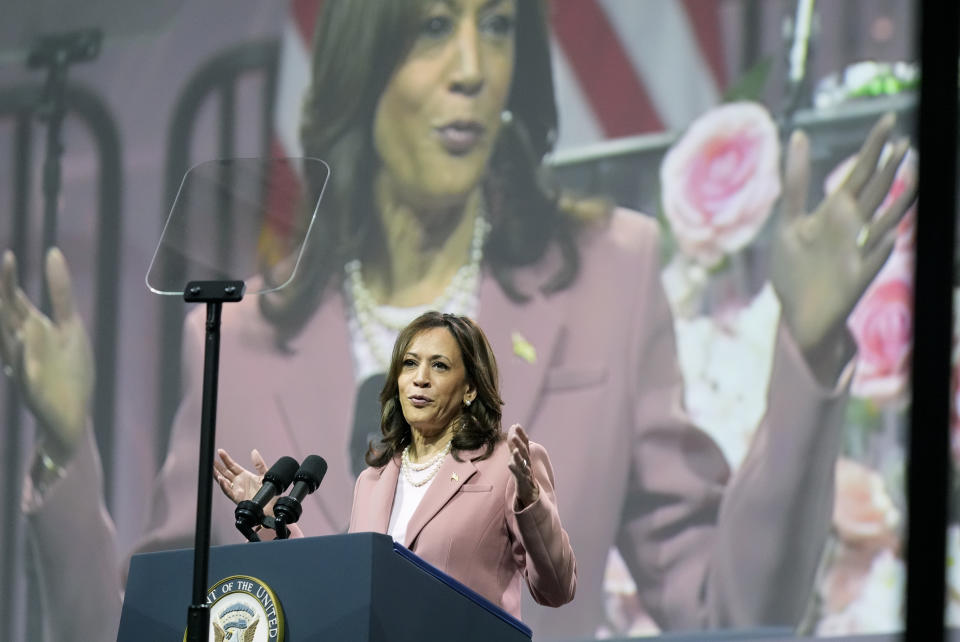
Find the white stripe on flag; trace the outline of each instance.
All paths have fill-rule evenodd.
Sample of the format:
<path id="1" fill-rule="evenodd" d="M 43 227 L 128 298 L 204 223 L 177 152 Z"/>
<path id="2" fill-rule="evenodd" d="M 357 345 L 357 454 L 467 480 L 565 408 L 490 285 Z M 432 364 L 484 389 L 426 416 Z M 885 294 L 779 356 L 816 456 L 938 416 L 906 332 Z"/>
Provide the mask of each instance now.
<path id="1" fill-rule="evenodd" d="M 275 111 L 275 134 L 286 155 L 293 157 L 299 157 L 303 155 L 299 134 L 303 101 L 310 77 L 310 64 L 309 47 L 304 43 L 292 18 L 288 18 L 285 22 L 282 36 L 277 91 L 277 99 Z"/>
<path id="2" fill-rule="evenodd" d="M 624 51 L 631 61 L 666 126 L 674 130 L 682 130 L 700 113 L 719 102 L 720 94 L 708 64 L 703 58 L 702 52 L 683 6 L 676 0 L 630 0 L 598 0 L 617 34 Z"/>
<path id="3" fill-rule="evenodd" d="M 588 145 L 605 139 L 604 133 L 571 67 L 563 49 L 552 36 L 552 65 L 554 77 L 555 91 L 558 109 L 559 127 L 556 150 Z"/>

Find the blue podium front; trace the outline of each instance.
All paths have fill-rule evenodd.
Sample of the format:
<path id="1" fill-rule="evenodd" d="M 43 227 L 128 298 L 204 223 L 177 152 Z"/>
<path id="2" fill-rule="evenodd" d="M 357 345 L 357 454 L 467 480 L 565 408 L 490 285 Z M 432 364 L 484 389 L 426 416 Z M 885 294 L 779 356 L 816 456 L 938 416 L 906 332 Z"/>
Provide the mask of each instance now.
<path id="1" fill-rule="evenodd" d="M 374 642 L 404 640 L 436 640 L 525 642 L 532 638 L 528 627 L 455 580 L 447 576 L 380 533 L 353 534 L 211 547 L 208 582 L 212 586 L 229 577 L 256 578 L 260 584 L 244 581 L 254 599 L 259 597 L 268 610 L 260 628 L 278 637 L 277 621 L 284 621 L 283 638 L 269 636 L 263 639 L 293 641 Z M 191 600 L 193 550 L 137 554 L 131 561 L 118 637 L 119 642 L 161 639 L 182 640 L 186 625 L 186 612 Z M 218 626 L 246 626 L 241 620 L 249 609 L 237 602 L 231 614 L 221 615 Z M 273 594 L 267 598 L 265 587 Z"/>

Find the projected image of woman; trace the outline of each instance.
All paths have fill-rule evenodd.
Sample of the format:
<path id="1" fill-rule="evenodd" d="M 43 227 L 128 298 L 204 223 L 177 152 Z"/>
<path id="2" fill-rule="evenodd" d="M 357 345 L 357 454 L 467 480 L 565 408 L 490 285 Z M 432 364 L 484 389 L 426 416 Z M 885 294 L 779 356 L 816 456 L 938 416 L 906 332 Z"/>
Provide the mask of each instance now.
<path id="1" fill-rule="evenodd" d="M 302 133 L 305 154 L 327 160 L 333 172 L 301 278 L 279 296 L 227 305 L 223 320 L 218 445 L 236 455 L 261 444 L 267 458 L 320 452 L 331 464 L 322 488 L 309 499 L 300 525 L 308 536 L 346 531 L 358 463 L 374 425 L 356 425 L 357 411 L 376 403 L 376 396 L 356 398 L 369 378 L 385 372 L 397 332 L 428 308 L 470 316 L 483 328 L 500 362 L 505 422 L 519 424 L 551 453 L 559 505 L 578 565 L 577 599 L 556 611 L 524 604 L 523 617 L 539 636 L 592 636 L 603 617 L 602 577 L 609 549 L 617 546 L 632 572 L 644 605 L 663 629 L 797 624 L 806 603 L 829 525 L 847 366 L 853 355 L 844 320 L 892 247 L 891 231 L 913 197 L 910 189 L 878 220 L 871 220 L 907 147 L 897 142 L 886 163 L 877 163 L 895 125 L 884 117 L 870 134 L 846 183 L 810 213 L 805 206 L 808 140 L 800 134 L 791 138 L 772 280 L 783 307 L 766 414 L 747 459 L 733 477 L 717 446 L 685 417 L 670 311 L 662 289 L 656 223 L 648 217 L 555 191 L 542 162 L 555 137 L 557 122 L 550 58 L 546 2 L 507 0 L 326 0 L 320 20 Z M 53 324 L 42 318 L 17 288 L 13 256 L 4 256 L 0 305 L 3 354 L 41 425 L 36 462 L 27 485 L 30 538 L 38 549 L 52 629 L 76 635 L 92 605 L 74 608 L 71 586 L 53 579 L 75 573 L 116 588 L 122 572 L 108 516 L 90 492 L 100 486 L 100 465 L 84 409 L 93 375 L 62 255 L 51 254 L 47 272 L 55 298 Z M 149 509 L 149 522 L 138 552 L 192 545 L 202 366 L 203 315 L 188 315 L 184 343 L 184 397 Z M 238 542 L 229 502 L 214 502 L 213 543 Z M 117 622 L 120 593 L 105 591 L 98 621 Z M 250 468 L 262 474 L 266 465 L 257 453 Z M 84 640 L 108 637 L 94 628 Z"/>

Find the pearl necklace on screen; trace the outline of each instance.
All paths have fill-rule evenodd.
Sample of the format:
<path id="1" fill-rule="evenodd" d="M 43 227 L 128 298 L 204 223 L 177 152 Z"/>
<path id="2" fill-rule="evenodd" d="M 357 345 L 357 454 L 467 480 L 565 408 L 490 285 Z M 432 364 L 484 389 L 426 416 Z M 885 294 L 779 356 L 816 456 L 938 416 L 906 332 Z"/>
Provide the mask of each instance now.
<path id="1" fill-rule="evenodd" d="M 362 272 L 362 262 L 358 259 L 354 259 L 345 264 L 346 287 L 352 300 L 353 310 L 361 336 L 376 361 L 386 370 L 390 360 L 390 351 L 379 338 L 385 333 L 395 336 L 405 327 L 406 322 L 400 323 L 381 314 L 378 304 L 364 282 Z M 475 219 L 468 262 L 458 270 L 442 293 L 425 308 L 462 314 L 470 309 L 477 294 L 484 245 L 490 226 L 481 210 Z M 425 306 L 411 306 L 419 309 Z"/>
<path id="2" fill-rule="evenodd" d="M 420 487 L 432 480 L 439 470 L 444 459 L 451 450 L 452 444 L 452 440 L 446 444 L 445 448 L 438 453 L 428 461 L 415 464 L 410 461 L 409 451 L 411 446 L 409 445 L 403 449 L 401 459 L 401 470 L 407 482 L 416 487 Z"/>

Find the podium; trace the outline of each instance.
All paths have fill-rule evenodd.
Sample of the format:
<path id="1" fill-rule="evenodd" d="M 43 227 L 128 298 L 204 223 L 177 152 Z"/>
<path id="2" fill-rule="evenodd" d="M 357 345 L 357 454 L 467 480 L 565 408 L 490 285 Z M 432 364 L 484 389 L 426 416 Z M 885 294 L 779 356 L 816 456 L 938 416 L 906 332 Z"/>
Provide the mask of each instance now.
<path id="1" fill-rule="evenodd" d="M 286 642 L 328 641 L 347 642 L 373 642 L 403 640 L 435 640 L 527 642 L 532 638 L 530 629 L 501 609 L 414 555 L 384 534 L 360 533 L 211 547 L 209 563 L 209 585 L 236 575 L 255 577 L 273 590 L 283 612 Z M 131 561 L 117 642 L 169 639 L 182 640 L 186 627 L 185 606 L 191 602 L 193 551 L 189 549 L 135 555 Z"/>

